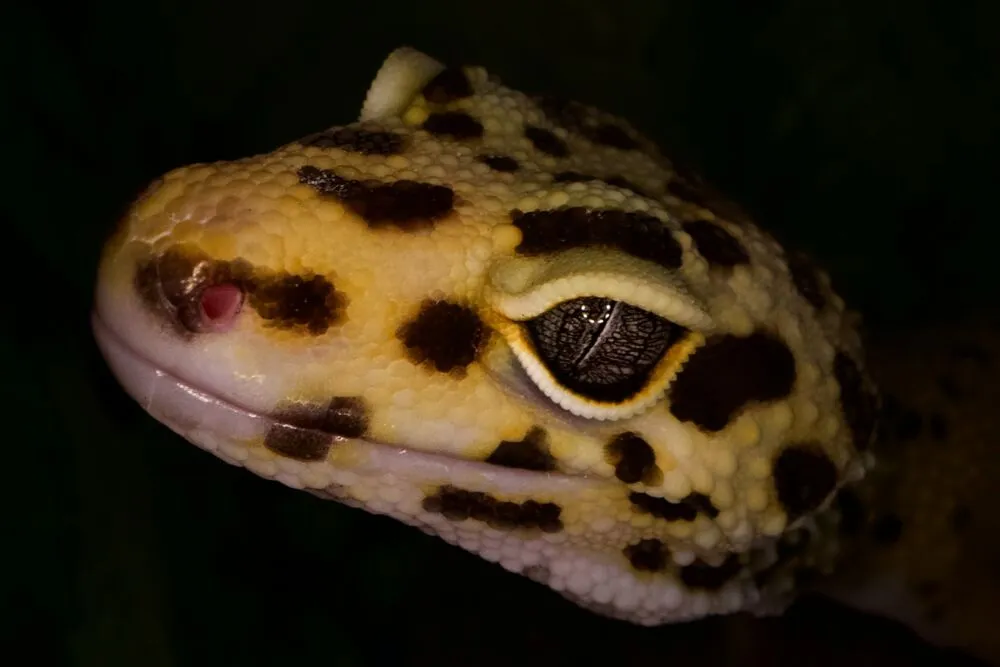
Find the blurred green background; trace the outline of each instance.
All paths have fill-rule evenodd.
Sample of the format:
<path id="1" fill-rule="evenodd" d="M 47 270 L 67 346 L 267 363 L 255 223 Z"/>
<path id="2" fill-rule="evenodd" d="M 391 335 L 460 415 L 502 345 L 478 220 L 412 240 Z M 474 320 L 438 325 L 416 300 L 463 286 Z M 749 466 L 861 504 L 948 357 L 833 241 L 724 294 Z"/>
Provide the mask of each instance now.
<path id="1" fill-rule="evenodd" d="M 56 8 L 16 0 L 0 9 L 4 159 L 0 208 L 4 230 L 2 361 L 7 455 L 3 460 L 2 655 L 29 655 L 28 664 L 97 666 L 250 665 L 579 665 L 591 660 L 618 665 L 915 664 L 925 647 L 897 627 L 808 600 L 780 620 L 722 619 L 646 630 L 590 616 L 548 590 L 402 525 L 258 479 L 190 446 L 146 416 L 117 388 L 97 354 L 87 320 L 99 244 L 131 198 L 151 179 L 176 165 L 261 153 L 312 131 L 354 120 L 370 79 L 390 50 L 407 43 L 446 61 L 485 65 L 517 89 L 558 93 L 622 113 L 780 232 L 830 265 L 836 284 L 875 330 L 891 331 L 995 302 L 997 247 L 993 186 L 997 178 L 1000 2 L 816 0 L 809 2 L 616 1 L 343 3 L 298 0 L 90 2 Z M 956 657 L 926 653 L 946 665 Z"/>

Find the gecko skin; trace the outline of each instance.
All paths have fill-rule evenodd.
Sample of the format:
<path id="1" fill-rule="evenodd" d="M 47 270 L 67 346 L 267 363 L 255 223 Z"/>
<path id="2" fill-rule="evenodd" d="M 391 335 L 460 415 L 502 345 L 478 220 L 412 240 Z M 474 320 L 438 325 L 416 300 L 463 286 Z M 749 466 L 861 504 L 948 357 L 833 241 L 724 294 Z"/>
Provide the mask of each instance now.
<path id="1" fill-rule="evenodd" d="M 391 53 L 373 81 L 357 123 L 320 132 L 261 156 L 176 169 L 155 182 L 134 204 L 105 248 L 99 271 L 93 325 L 102 352 L 122 385 L 150 414 L 188 440 L 223 459 L 292 487 L 396 518 L 551 587 L 578 604 L 604 615 L 651 626 L 741 610 L 766 615 L 784 610 L 806 581 L 834 572 L 845 553 L 875 569 L 851 568 L 881 581 L 907 564 L 867 554 L 871 507 L 892 507 L 891 492 L 870 484 L 879 399 L 864 357 L 855 317 L 832 290 L 828 276 L 802 255 L 788 250 L 695 176 L 685 174 L 624 120 L 588 106 L 519 93 L 479 67 L 449 67 L 405 47 Z M 937 641 L 977 648 L 978 639 L 930 630 L 908 617 L 909 597 L 874 597 L 850 581 L 836 592 L 854 605 L 903 619 Z"/>

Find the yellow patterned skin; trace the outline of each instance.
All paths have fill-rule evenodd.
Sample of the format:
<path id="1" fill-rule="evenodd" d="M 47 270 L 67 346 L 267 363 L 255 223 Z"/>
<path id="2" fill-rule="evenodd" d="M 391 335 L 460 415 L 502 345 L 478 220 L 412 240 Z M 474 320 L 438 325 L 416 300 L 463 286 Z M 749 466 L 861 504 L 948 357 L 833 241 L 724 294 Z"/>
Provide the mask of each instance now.
<path id="1" fill-rule="evenodd" d="M 391 53 L 371 86 L 359 120 L 245 160 L 177 168 L 152 185 L 128 212 L 102 255 L 93 324 L 101 349 L 123 386 L 150 414 L 198 446 L 264 477 L 404 521 L 549 586 L 590 610 L 642 624 L 657 624 L 740 610 L 779 611 L 802 569 L 828 570 L 837 554 L 829 508 L 838 489 L 865 476 L 877 402 L 852 318 L 822 272 L 778 244 L 735 207 L 683 173 L 625 121 L 589 107 L 521 94 L 478 67 L 449 68 L 414 50 Z"/>

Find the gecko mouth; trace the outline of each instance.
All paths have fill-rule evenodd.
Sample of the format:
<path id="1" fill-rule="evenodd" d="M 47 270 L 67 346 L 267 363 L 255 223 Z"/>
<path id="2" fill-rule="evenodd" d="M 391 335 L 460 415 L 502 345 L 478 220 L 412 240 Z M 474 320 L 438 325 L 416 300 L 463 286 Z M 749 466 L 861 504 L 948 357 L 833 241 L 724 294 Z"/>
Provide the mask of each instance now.
<path id="1" fill-rule="evenodd" d="M 325 456 L 326 449 L 349 443 L 353 446 L 352 466 L 368 468 L 369 472 L 383 474 L 388 471 L 426 480 L 432 484 L 446 484 L 457 476 L 473 476 L 481 483 L 513 493 L 536 493 L 540 487 L 550 492 L 557 487 L 576 488 L 580 485 L 600 484 L 602 480 L 586 475 L 572 475 L 506 467 L 480 461 L 458 458 L 444 454 L 416 450 L 403 446 L 361 438 L 347 438 L 302 428 L 221 398 L 162 368 L 134 347 L 95 311 L 91 315 L 92 330 L 101 353 L 119 384 L 152 417 L 189 441 L 231 463 L 250 467 L 247 461 L 252 452 L 264 449 L 258 446 L 273 429 L 296 431 L 328 443 L 321 457 L 288 459 L 289 463 L 330 465 Z M 294 487 L 302 487 L 301 480 L 276 474 L 267 475 Z"/>

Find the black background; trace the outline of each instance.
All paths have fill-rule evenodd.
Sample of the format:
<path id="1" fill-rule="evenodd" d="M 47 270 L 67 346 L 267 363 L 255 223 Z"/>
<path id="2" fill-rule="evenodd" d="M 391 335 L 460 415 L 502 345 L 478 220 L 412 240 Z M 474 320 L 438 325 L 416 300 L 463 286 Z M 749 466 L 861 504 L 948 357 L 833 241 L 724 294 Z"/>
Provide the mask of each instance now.
<path id="1" fill-rule="evenodd" d="M 570 665 L 913 664 L 924 647 L 903 630 L 820 602 L 805 601 L 780 620 L 718 619 L 646 630 L 592 616 L 540 586 L 402 525 L 267 482 L 205 454 L 148 418 L 118 389 L 95 351 L 87 319 L 100 243 L 131 198 L 155 175 L 185 163 L 242 157 L 355 118 L 372 76 L 391 49 L 406 43 L 447 61 L 485 65 L 515 88 L 571 96 L 625 115 L 743 203 L 762 221 L 822 259 L 832 270 L 836 285 L 878 331 L 917 325 L 989 302 L 997 287 L 994 185 L 997 177 L 1000 3 L 987 1 L 639 2 L 313 2 L 302 0 L 100 2 L 57 8 L 14 1 L 0 10 L 4 134 L 0 189 L 4 259 L 0 359 L 6 427 L 2 441 L 2 656 L 26 653 L 30 663 L 93 666 L 250 665 Z"/>

